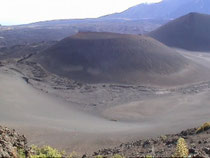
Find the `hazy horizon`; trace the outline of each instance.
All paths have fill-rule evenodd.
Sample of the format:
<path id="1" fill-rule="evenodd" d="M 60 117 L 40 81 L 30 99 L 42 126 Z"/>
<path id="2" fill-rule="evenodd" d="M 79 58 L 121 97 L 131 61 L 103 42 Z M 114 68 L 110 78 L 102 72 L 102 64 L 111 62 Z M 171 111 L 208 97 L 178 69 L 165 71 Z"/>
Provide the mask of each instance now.
<path id="1" fill-rule="evenodd" d="M 48 20 L 63 19 L 75 19 L 92 18 L 96 18 L 105 15 L 123 11 L 133 6 L 137 5 L 141 3 L 147 3 L 158 2 L 162 0 L 123 0 L 125 1 L 117 0 L 114 1 L 110 0 L 99 0 L 101 1 L 93 0 L 85 1 L 79 0 L 75 1 L 71 0 L 44 0 L 46 1 L 40 0 L 2 0 L 0 8 L 0 25 L 13 25 L 30 23 L 35 22 Z"/>

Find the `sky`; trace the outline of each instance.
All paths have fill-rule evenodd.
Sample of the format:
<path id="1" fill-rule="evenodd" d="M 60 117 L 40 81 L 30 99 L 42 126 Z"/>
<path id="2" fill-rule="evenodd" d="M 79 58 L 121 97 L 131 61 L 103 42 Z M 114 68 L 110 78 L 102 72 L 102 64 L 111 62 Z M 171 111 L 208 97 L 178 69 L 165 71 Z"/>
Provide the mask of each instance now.
<path id="1" fill-rule="evenodd" d="M 59 19 L 69 19 L 94 18 L 105 15 L 125 10 L 130 7 L 134 6 L 141 3 L 149 3 L 161 1 L 162 0 L 0 0 L 0 24 L 5 25 L 22 24 L 40 21 Z"/>

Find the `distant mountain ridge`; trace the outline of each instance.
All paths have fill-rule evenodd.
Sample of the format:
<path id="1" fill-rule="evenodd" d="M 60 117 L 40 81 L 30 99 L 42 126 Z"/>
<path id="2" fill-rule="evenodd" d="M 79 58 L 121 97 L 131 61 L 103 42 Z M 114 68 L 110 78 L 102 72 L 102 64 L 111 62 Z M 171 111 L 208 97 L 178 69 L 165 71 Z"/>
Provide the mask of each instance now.
<path id="1" fill-rule="evenodd" d="M 176 18 L 187 14 L 190 12 L 195 12 L 207 14 L 210 14 L 210 0 L 164 0 L 158 3 L 144 4 L 140 4 L 129 9 L 123 12 L 104 16 L 99 18 L 89 19 L 77 19 L 55 20 L 38 22 L 24 25 L 4 27 L 0 27 L 0 47 L 10 47 L 10 46 L 27 44 L 38 43 L 44 41 L 58 41 L 62 39 L 71 35 L 75 34 L 80 31 L 105 32 L 119 33 L 128 34 L 145 34 L 152 31 L 166 23 L 171 20 Z"/>
<path id="2" fill-rule="evenodd" d="M 90 19 L 76 20 L 68 19 L 66 20 L 57 20 L 38 22 L 24 25 L 5 27 L 0 28 L 0 47 L 6 47 L 10 46 L 27 44 L 38 43 L 44 41 L 58 41 L 62 39 L 71 35 L 75 34 L 80 31 L 105 32 L 121 33 L 132 34 L 144 34 L 149 32 L 159 27 L 168 21 L 162 20 L 129 20 L 131 21 L 123 20 L 112 20 Z"/>
<path id="3" fill-rule="evenodd" d="M 120 13 L 117 13 L 101 17 L 101 18 L 106 19 L 154 19 L 174 19 L 189 13 L 191 12 L 195 12 L 207 14 L 210 14 L 210 0 L 164 0 L 158 3 L 146 4 L 140 4 L 136 6 L 130 8 Z"/>
<path id="4" fill-rule="evenodd" d="M 168 23 L 168 24 L 164 25 L 156 30 L 148 34 L 150 36 L 169 46 L 181 48 L 194 51 L 210 51 L 210 15 L 195 13 L 191 13 L 189 14 L 181 17 Z"/>

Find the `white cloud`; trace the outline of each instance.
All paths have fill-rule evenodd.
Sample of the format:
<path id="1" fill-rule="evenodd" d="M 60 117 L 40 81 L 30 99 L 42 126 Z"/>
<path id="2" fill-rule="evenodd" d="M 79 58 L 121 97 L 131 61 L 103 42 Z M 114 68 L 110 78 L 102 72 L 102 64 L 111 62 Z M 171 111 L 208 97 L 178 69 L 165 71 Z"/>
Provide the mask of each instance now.
<path id="1" fill-rule="evenodd" d="M 80 18 L 92 18 L 112 13 L 122 11 L 130 7 L 140 3 L 147 2 L 157 2 L 161 0 L 0 0 L 0 23 L 7 24 L 15 24 L 26 23 L 45 20 L 59 19 Z"/>

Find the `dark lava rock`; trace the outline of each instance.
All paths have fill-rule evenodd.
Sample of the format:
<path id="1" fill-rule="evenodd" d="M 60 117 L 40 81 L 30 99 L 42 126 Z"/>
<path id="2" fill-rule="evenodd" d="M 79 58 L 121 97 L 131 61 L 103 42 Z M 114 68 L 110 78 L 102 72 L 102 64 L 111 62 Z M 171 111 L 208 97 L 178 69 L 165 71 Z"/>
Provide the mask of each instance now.
<path id="1" fill-rule="evenodd" d="M 15 130 L 11 130 L 5 127 L 0 126 L 0 157 L 18 157 L 18 150 L 21 149 L 25 152 L 26 157 L 29 157 L 29 147 L 27 145 L 27 141 L 24 135 L 19 135 Z"/>
<path id="2" fill-rule="evenodd" d="M 29 78 L 26 77 L 22 77 L 24 81 L 28 84 L 29 82 Z"/>
<path id="3" fill-rule="evenodd" d="M 204 147 L 203 150 L 206 154 L 210 155 L 210 148 Z"/>
<path id="4" fill-rule="evenodd" d="M 192 154 L 196 154 L 196 153 L 195 149 L 191 148 L 190 150 L 189 148 L 189 153 Z"/>
<path id="5" fill-rule="evenodd" d="M 150 145 L 150 141 L 148 140 L 146 140 L 143 144 L 143 148 L 144 148 Z"/>
<path id="6" fill-rule="evenodd" d="M 197 129 L 195 128 L 191 129 L 189 129 L 181 132 L 179 135 L 180 136 L 185 136 L 194 135 L 195 134 Z"/>
<path id="7" fill-rule="evenodd" d="M 171 139 L 167 141 L 166 140 L 166 145 L 176 144 L 177 143 L 177 139 L 173 138 L 175 139 Z"/>

